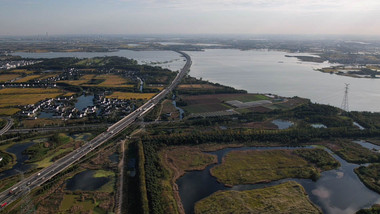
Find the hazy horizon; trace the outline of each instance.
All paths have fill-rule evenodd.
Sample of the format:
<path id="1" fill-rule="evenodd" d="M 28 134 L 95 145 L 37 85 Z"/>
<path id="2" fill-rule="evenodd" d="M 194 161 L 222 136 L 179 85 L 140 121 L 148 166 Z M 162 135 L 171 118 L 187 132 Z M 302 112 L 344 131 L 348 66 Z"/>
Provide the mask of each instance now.
<path id="1" fill-rule="evenodd" d="M 11 35 L 43 35 L 47 32 L 51 35 L 68 35 L 72 34 L 79 35 L 103 34 L 110 35 L 117 34 L 121 35 L 128 34 L 178 34 L 182 35 L 191 34 L 197 34 L 270 35 L 281 34 L 288 35 L 359 35 L 380 36 L 380 29 L 376 26 L 380 19 L 380 2 L 375 0 L 339 0 L 335 1 L 325 0 L 195 0 L 191 1 L 179 0 L 85 0 L 78 1 L 72 0 L 63 1 L 53 0 L 0 0 L 0 35 L 4 36 Z"/>

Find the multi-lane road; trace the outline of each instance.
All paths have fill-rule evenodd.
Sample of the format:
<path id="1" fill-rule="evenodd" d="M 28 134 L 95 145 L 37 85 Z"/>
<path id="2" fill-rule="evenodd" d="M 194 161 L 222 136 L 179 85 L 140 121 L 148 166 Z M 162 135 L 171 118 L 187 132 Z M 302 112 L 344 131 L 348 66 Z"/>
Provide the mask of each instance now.
<path id="1" fill-rule="evenodd" d="M 0 204 L 2 208 L 29 193 L 33 189 L 38 187 L 82 158 L 93 150 L 109 140 L 116 135 L 129 126 L 137 119 L 144 116 L 146 114 L 162 99 L 173 89 L 177 86 L 183 77 L 185 77 L 191 66 L 191 60 L 190 56 L 182 52 L 177 52 L 186 58 L 186 63 L 177 75 L 170 85 L 140 107 L 116 123 L 111 126 L 104 132 L 99 135 L 79 148 L 68 154 L 62 158 L 56 161 L 51 165 L 39 171 L 9 188 L 0 194 Z"/>
<path id="2" fill-rule="evenodd" d="M 0 131 L 0 135 L 3 135 L 5 133 L 12 127 L 13 123 L 13 119 L 9 117 L 7 119 L 6 117 L 7 123 Z"/>

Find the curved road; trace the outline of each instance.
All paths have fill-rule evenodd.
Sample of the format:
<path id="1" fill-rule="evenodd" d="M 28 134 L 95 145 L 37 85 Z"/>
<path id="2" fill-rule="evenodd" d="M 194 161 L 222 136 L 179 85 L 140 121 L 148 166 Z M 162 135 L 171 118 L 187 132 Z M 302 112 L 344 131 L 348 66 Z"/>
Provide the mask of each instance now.
<path id="1" fill-rule="evenodd" d="M 9 117 L 7 119 L 6 117 L 7 123 L 4 127 L 4 128 L 0 130 L 0 135 L 2 135 L 8 131 L 13 125 L 13 119 Z"/>
<path id="2" fill-rule="evenodd" d="M 107 131 L 100 134 L 93 139 L 74 151 L 53 163 L 53 164 L 39 171 L 9 188 L 1 193 L 0 194 L 0 205 L 4 207 L 27 194 L 33 189 L 38 187 L 73 164 L 99 146 L 106 142 L 132 124 L 137 119 L 144 116 L 150 110 L 173 89 L 178 85 L 181 80 L 188 72 L 192 64 L 190 56 L 183 52 L 177 51 L 186 58 L 186 63 L 169 86 L 133 112 L 108 128 Z"/>

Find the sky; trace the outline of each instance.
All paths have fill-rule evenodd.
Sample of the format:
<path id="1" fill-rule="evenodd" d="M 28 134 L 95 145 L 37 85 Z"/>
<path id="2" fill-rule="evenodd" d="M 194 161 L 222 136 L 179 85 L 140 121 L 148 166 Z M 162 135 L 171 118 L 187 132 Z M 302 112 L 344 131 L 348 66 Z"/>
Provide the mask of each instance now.
<path id="1" fill-rule="evenodd" d="M 292 35 L 305 34 L 338 35 L 342 34 L 355 35 L 380 35 L 380 0 L 375 0 L 0 0 L 0 35 L 44 35 L 47 31 L 49 35 L 72 34 L 288 34 Z"/>

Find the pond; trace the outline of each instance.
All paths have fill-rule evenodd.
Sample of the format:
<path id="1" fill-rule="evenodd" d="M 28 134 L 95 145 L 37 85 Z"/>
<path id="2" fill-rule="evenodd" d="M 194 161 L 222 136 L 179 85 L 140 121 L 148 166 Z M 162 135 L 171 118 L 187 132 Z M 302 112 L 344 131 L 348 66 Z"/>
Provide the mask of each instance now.
<path id="1" fill-rule="evenodd" d="M 94 106 L 94 101 L 93 103 L 94 95 L 81 95 L 81 96 L 77 98 L 77 102 L 75 104 L 75 108 L 81 111 L 82 110 L 85 108 L 89 107 L 90 106 Z"/>
<path id="2" fill-rule="evenodd" d="M 380 151 L 380 146 L 376 145 L 366 141 L 362 140 L 354 140 L 356 141 L 352 141 L 370 150 Z"/>
<path id="3" fill-rule="evenodd" d="M 77 174 L 72 178 L 67 180 L 66 185 L 66 189 L 72 191 L 78 190 L 89 191 L 97 190 L 98 189 L 108 182 L 110 179 L 106 177 L 94 177 L 95 171 L 93 170 L 87 170 Z"/>
<path id="4" fill-rule="evenodd" d="M 327 128 L 327 126 L 323 124 L 312 124 L 310 125 L 314 128 Z"/>
<path id="5" fill-rule="evenodd" d="M 186 213 L 190 214 L 194 212 L 194 204 L 198 201 L 206 197 L 219 190 L 248 190 L 270 186 L 285 182 L 291 180 L 298 182 L 304 187 L 311 201 L 320 207 L 324 213 L 345 214 L 353 213 L 362 208 L 368 207 L 380 201 L 380 195 L 365 187 L 353 171 L 354 168 L 359 167 L 359 165 L 349 163 L 327 150 L 330 153 L 341 163 L 341 167 L 321 173 L 321 177 L 315 182 L 309 179 L 284 179 L 264 184 L 242 185 L 233 186 L 232 188 L 226 187 L 220 183 L 210 174 L 210 169 L 217 164 L 209 165 L 205 170 L 189 172 L 177 180 L 180 196 Z M 285 149 L 297 149 L 297 147 L 244 147 L 240 148 L 229 148 L 209 153 L 217 155 L 218 159 L 218 164 L 220 164 L 223 157 L 230 151 L 243 150 L 262 150 Z"/>
<path id="6" fill-rule="evenodd" d="M 362 130 L 366 129 L 358 123 L 357 122 L 353 122 L 353 125 L 357 127 L 361 130 Z"/>
<path id="7" fill-rule="evenodd" d="M 54 114 L 55 113 L 47 112 L 40 112 L 40 115 L 39 113 L 38 118 L 53 118 Z"/>
<path id="8" fill-rule="evenodd" d="M 0 179 L 3 179 L 10 176 L 15 175 L 21 172 L 25 172 L 32 167 L 31 166 L 30 164 L 24 164 L 25 161 L 29 159 L 29 157 L 28 155 L 24 155 L 23 152 L 28 148 L 34 144 L 33 142 L 29 142 L 31 143 L 27 143 L 17 144 L 7 149 L 6 152 L 15 154 L 17 159 L 16 162 L 17 160 L 16 164 L 11 168 L 12 169 L 6 170 L 0 173 Z"/>
<path id="9" fill-rule="evenodd" d="M 172 103 L 174 106 L 179 112 L 180 121 L 181 120 L 182 120 L 184 116 L 184 112 L 185 113 L 183 109 L 177 106 L 175 99 L 176 97 L 174 94 L 172 98 L 173 99 Z"/>
<path id="10" fill-rule="evenodd" d="M 273 120 L 272 123 L 276 125 L 280 130 L 287 129 L 294 125 L 294 123 L 293 122 L 279 119 L 275 120 Z"/>

